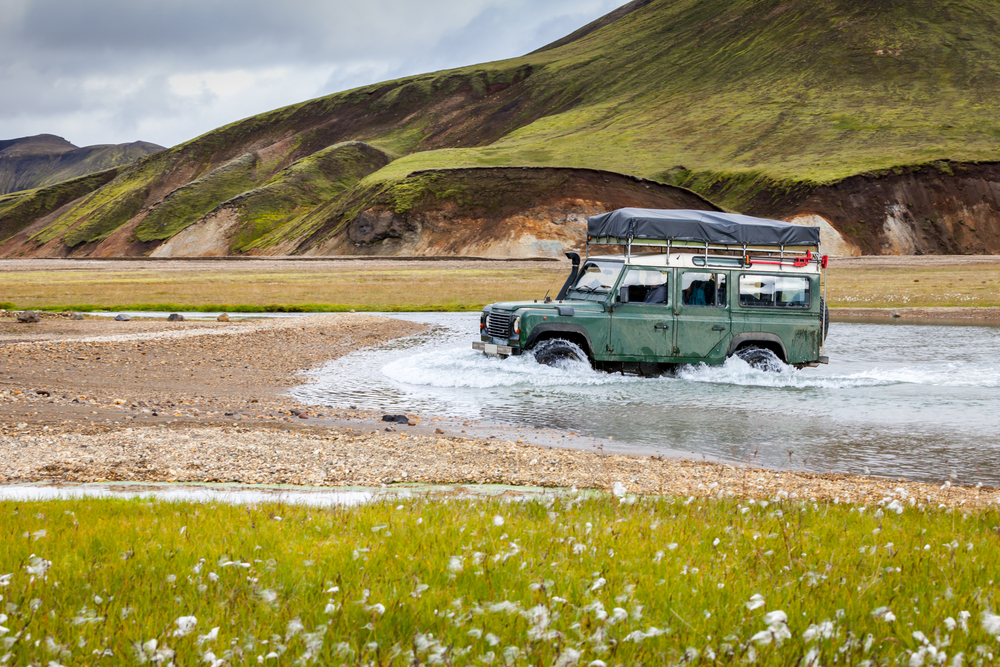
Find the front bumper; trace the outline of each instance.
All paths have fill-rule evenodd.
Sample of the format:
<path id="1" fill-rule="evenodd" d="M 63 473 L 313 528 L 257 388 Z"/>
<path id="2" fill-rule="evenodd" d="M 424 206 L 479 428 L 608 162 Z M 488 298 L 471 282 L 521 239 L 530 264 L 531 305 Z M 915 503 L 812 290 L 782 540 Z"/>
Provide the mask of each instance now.
<path id="1" fill-rule="evenodd" d="M 520 348 L 484 342 L 473 342 L 472 346 L 474 350 L 480 351 L 489 356 L 509 356 L 521 354 Z"/>

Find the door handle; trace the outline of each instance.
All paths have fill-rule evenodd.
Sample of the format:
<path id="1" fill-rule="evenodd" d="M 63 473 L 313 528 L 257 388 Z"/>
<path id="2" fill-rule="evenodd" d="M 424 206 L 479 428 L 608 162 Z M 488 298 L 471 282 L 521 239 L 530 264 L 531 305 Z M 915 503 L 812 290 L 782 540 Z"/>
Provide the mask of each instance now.
<path id="1" fill-rule="evenodd" d="M 720 325 L 716 325 L 712 327 L 713 332 L 714 331 L 724 331 L 725 327 Z"/>
<path id="2" fill-rule="evenodd" d="M 654 329 L 659 329 L 666 330 L 669 328 L 668 325 L 664 324 L 656 324 L 658 325 L 654 325 Z"/>

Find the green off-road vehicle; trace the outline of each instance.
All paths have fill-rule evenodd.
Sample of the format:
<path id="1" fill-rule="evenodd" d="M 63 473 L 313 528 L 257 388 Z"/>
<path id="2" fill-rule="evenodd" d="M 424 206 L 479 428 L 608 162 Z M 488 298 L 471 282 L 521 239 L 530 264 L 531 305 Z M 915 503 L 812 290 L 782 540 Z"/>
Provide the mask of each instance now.
<path id="1" fill-rule="evenodd" d="M 651 375 L 671 371 L 676 365 L 694 363 L 721 364 L 734 354 L 760 369 L 778 368 L 777 360 L 801 369 L 829 362 L 822 349 L 828 326 L 828 312 L 824 299 L 827 258 L 819 254 L 819 229 L 746 216 L 694 210 L 659 210 L 624 208 L 588 219 L 587 257 L 582 261 L 577 253 L 567 253 L 574 267 L 555 300 L 495 303 L 485 307 L 480 321 L 481 338 L 472 348 L 503 357 L 531 352 L 540 363 L 552 364 L 565 359 L 587 361 L 596 369 Z M 591 247 L 621 246 L 624 254 L 590 256 Z M 639 246 L 647 252 L 632 253 Z"/>

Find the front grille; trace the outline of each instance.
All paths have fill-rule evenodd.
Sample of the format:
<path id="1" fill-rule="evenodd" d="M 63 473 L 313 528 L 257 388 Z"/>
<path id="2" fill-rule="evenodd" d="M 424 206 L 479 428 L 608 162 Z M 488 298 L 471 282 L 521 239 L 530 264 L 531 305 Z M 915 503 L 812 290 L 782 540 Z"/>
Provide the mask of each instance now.
<path id="1" fill-rule="evenodd" d="M 493 311 L 489 317 L 489 323 L 487 329 L 489 335 L 495 337 L 507 339 L 510 335 L 510 330 L 512 317 L 512 313 Z"/>

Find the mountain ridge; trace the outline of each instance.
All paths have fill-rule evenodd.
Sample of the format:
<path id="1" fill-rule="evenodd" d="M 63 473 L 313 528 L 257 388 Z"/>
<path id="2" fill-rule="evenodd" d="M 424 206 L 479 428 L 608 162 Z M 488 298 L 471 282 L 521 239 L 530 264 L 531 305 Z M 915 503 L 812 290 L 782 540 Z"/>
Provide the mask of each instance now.
<path id="1" fill-rule="evenodd" d="M 8 140 L 0 140 L 0 195 L 54 185 L 60 182 L 126 165 L 140 158 L 166 149 L 150 142 L 139 141 L 122 144 L 109 144 L 78 147 L 61 137 L 49 134 L 44 134 Z"/>
<path id="2" fill-rule="evenodd" d="M 656 181 L 680 197 L 696 192 L 731 210 L 790 218 L 820 216 L 849 252 L 940 251 L 1000 252 L 1000 202 L 987 166 L 1000 161 L 1000 17 L 995 0 L 958 0 L 942 5 L 926 0 L 835 0 L 820 4 L 799 0 L 645 0 L 630 4 L 527 56 L 374 84 L 279 109 L 232 123 L 168 150 L 138 160 L 64 210 L 26 235 L 28 224 L 4 222 L 17 201 L 0 198 L 0 229 L 8 230 L 1 251 L 10 254 L 153 253 L 189 228 L 217 234 L 213 252 L 241 253 L 316 252 L 319 247 L 363 254 L 400 252 L 394 241 L 346 242 L 352 223 L 390 201 L 396 229 L 410 229 L 430 209 L 469 221 L 487 198 L 522 168 L 601 170 Z M 831 201 L 841 184 L 858 178 L 881 186 L 854 190 L 879 194 L 875 204 L 840 209 Z M 909 206 L 921 187 L 905 174 L 927 181 L 937 194 L 934 204 Z M 489 168 L 473 178 L 482 193 L 470 198 L 462 185 L 476 168 Z M 978 236 L 956 241 L 961 220 L 974 221 Z M 938 229 L 936 239 L 920 240 L 923 227 Z M 610 202 L 591 201 L 596 210 Z"/>

